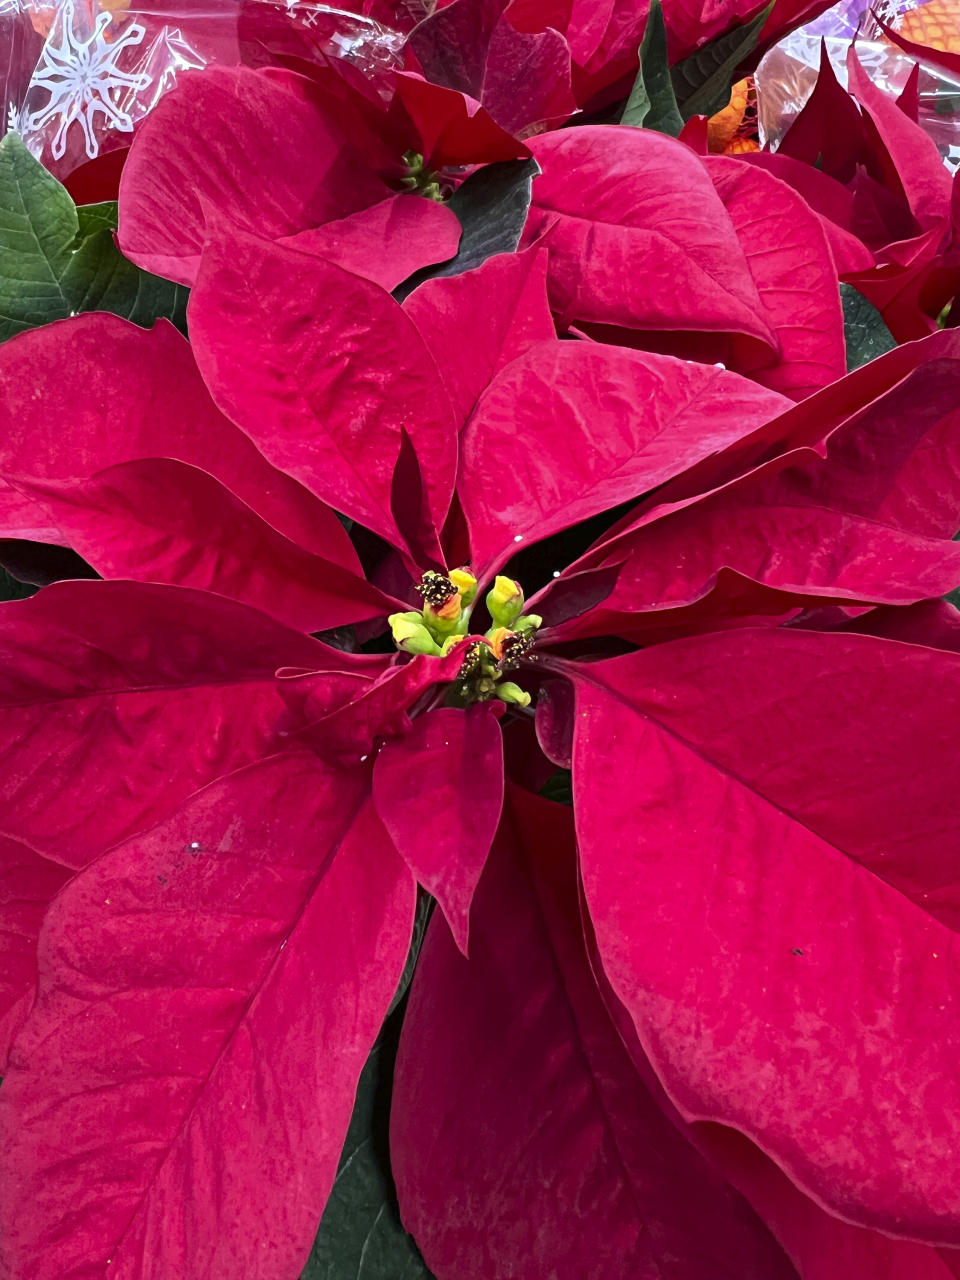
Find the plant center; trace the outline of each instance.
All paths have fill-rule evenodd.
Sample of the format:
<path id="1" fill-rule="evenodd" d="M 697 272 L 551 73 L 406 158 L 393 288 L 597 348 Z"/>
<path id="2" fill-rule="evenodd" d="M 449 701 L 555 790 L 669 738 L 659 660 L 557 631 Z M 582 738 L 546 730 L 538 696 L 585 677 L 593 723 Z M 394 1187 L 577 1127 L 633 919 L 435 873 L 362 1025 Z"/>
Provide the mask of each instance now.
<path id="1" fill-rule="evenodd" d="M 400 185 L 407 191 L 441 203 L 447 198 L 438 173 L 426 168 L 424 164 L 424 157 L 419 153 L 407 150 L 402 157 L 406 175 L 400 179 Z"/>
<path id="2" fill-rule="evenodd" d="M 417 588 L 423 599 L 423 609 L 394 614 L 388 619 L 396 645 L 407 653 L 444 658 L 459 645 L 464 645 L 461 667 L 448 696 L 448 705 L 465 706 L 494 699 L 526 708 L 530 702 L 530 695 L 505 676 L 518 668 L 533 647 L 542 619 L 536 614 L 524 614 L 524 593 L 516 581 L 499 575 L 484 600 L 492 623 L 483 635 L 470 638 L 470 621 L 477 592 L 477 580 L 468 568 L 459 568 L 447 574 L 427 570 Z"/>

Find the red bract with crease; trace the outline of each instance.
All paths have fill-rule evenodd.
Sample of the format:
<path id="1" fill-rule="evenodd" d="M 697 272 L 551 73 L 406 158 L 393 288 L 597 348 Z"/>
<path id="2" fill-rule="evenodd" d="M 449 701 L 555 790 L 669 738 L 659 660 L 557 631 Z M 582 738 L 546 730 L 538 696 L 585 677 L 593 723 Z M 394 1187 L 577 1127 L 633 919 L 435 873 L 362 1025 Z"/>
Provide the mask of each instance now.
<path id="1" fill-rule="evenodd" d="M 147 332 L 105 314 L 81 316 L 19 336 L 0 350 L 0 477 L 20 495 L 4 534 L 51 528 L 106 580 L 60 582 L 0 611 L 0 695 L 5 1069 L 0 1098 L 0 1258 L 11 1277 L 298 1277 L 333 1182 L 359 1076 L 405 967 L 418 883 L 438 899 L 404 1023 L 390 1143 L 402 1215 L 438 1280 L 655 1276 L 787 1280 L 814 1246 L 796 1222 L 823 1223 L 821 1262 L 835 1249 L 930 1260 L 960 1244 L 957 1022 L 950 834 L 956 782 L 944 767 L 960 682 L 951 611 L 926 623 L 912 611 L 959 582 L 960 348 L 950 332 L 895 351 L 799 402 L 715 365 L 554 334 L 542 251 L 490 259 L 478 272 L 426 282 L 401 307 L 380 286 L 321 258 L 232 227 L 214 212 L 194 273 L 189 344 L 164 323 Z M 504 568 L 540 588 L 523 607 L 538 614 L 510 677 L 534 697 L 543 768 L 572 767 L 574 813 L 523 791 L 536 769 L 504 778 L 513 741 L 531 742 L 531 721 L 470 676 L 477 646 L 507 643 L 470 633 L 443 653 L 361 652 L 393 613 L 427 617 L 416 591 L 467 564 L 484 590 Z M 837 630 L 842 609 L 880 621 Z"/>
<path id="2" fill-rule="evenodd" d="M 614 126 L 586 126 L 537 138 L 530 145 L 541 168 L 524 234 L 524 244 L 540 243 L 550 249 L 549 296 L 560 327 L 576 326 L 601 339 L 667 351 L 686 358 L 723 363 L 797 400 L 843 376 L 845 355 L 842 316 L 834 258 L 825 232 L 807 204 L 780 180 L 723 157 L 698 157 L 685 144 L 652 131 Z"/>

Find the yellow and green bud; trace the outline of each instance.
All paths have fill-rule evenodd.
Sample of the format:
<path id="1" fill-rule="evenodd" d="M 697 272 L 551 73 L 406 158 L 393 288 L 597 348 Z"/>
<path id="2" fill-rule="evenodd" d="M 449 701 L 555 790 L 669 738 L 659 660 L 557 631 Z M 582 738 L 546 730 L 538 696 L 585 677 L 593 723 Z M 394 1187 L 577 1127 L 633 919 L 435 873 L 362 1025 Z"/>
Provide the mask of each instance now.
<path id="1" fill-rule="evenodd" d="M 486 596 L 487 607 L 495 627 L 511 628 L 522 612 L 524 603 L 523 591 L 515 580 L 499 574 L 495 579 L 493 586 Z"/>
<path id="2" fill-rule="evenodd" d="M 435 656 L 441 656 L 441 649 L 424 623 L 422 615 L 413 612 L 392 614 L 387 618 L 393 638 L 398 648 L 408 653 Z"/>
<path id="3" fill-rule="evenodd" d="M 461 567 L 450 571 L 448 576 L 460 595 L 462 605 L 465 609 L 472 604 L 476 596 L 478 584 L 477 579 L 467 567 Z"/>
<path id="4" fill-rule="evenodd" d="M 505 675 L 524 664 L 542 620 L 537 614 L 523 616 L 524 596 L 518 582 L 500 574 L 485 599 L 493 623 L 482 639 L 477 639 L 464 647 L 459 674 L 447 694 L 448 706 L 466 706 L 496 698 L 509 705 L 524 709 L 530 705 L 530 695 Z M 422 610 L 391 614 L 389 621 L 395 644 L 406 653 L 447 657 L 468 633 L 471 613 L 478 589 L 478 580 L 468 567 L 462 566 L 446 573 L 432 569 L 424 572 L 417 589 L 424 601 Z"/>

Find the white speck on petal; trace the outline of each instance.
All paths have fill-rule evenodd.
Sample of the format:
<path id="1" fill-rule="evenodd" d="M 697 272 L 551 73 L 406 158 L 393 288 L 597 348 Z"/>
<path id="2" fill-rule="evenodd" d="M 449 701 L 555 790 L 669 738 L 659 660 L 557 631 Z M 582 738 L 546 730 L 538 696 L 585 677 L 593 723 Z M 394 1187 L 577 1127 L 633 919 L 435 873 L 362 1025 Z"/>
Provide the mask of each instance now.
<path id="1" fill-rule="evenodd" d="M 517 544 L 523 540 L 523 535 L 519 534 L 515 535 L 513 541 Z"/>
<path id="2" fill-rule="evenodd" d="M 556 570 L 552 572 L 552 576 L 555 580 L 561 576 L 561 571 Z"/>

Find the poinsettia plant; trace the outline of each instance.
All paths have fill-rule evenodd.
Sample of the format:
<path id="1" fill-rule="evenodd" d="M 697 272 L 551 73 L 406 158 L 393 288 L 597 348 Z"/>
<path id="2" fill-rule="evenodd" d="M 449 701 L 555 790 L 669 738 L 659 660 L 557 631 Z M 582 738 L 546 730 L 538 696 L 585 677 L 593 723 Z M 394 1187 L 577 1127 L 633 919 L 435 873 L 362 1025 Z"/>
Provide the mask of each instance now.
<path id="1" fill-rule="evenodd" d="M 546 77 L 535 14 L 456 1 L 413 29 L 418 65 L 366 84 L 343 67 L 220 68 L 187 77 L 142 126 L 124 171 L 119 210 L 79 211 L 12 140 L 0 151 L 0 173 L 55 277 L 42 308 L 21 290 L 0 358 L 0 565 L 37 593 L 0 605 L 0 1269 L 9 1277 L 523 1278 L 940 1279 L 959 1274 L 954 722 L 960 685 L 960 614 L 944 599 L 960 581 L 960 337 L 938 330 L 856 367 L 830 221 L 785 165 L 751 165 L 632 124 L 575 124 L 534 137 L 429 63 L 470 14 L 485 34 L 477 66 L 522 34 Z M 79 289 L 94 227 L 139 290 L 151 271 L 172 282 L 154 308 L 105 289 Z M 651 106 L 659 92 L 651 56 L 637 81 Z M 545 77 L 516 102 L 550 101 Z M 190 286 L 186 316 L 163 308 Z"/>

